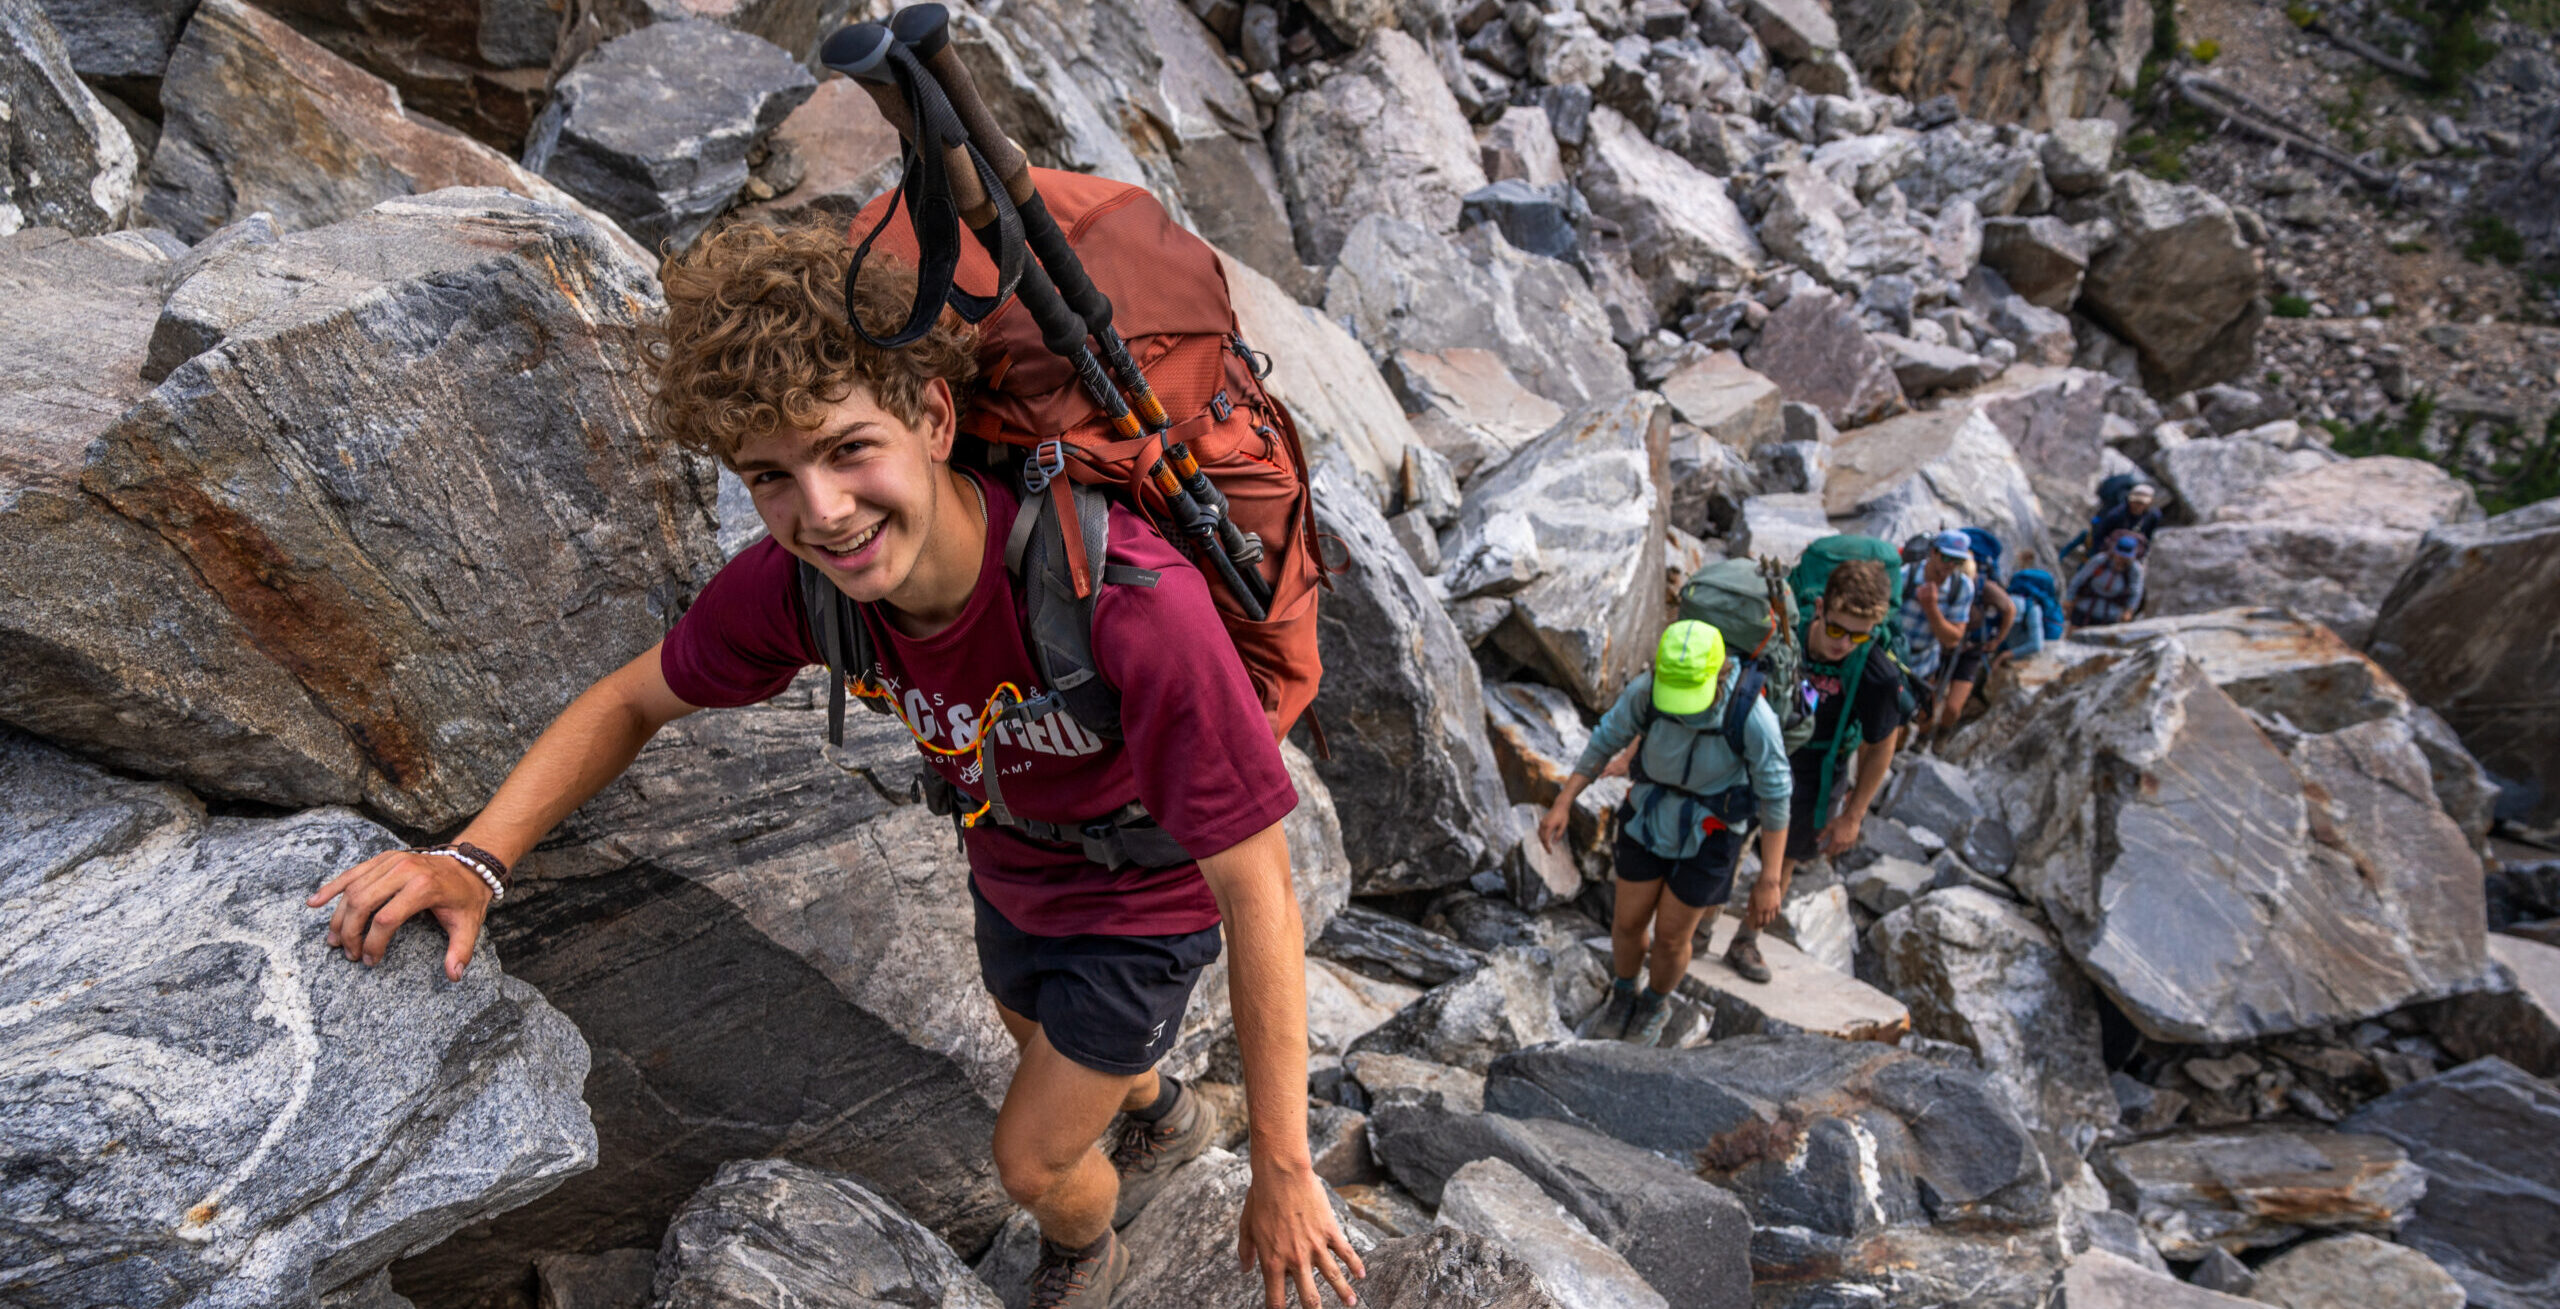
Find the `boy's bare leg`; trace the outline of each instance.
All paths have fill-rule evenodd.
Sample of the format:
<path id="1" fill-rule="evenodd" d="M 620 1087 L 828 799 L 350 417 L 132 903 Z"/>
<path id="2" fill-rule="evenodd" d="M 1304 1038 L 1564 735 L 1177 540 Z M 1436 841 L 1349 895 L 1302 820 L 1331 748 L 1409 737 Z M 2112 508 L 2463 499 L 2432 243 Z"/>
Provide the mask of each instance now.
<path id="1" fill-rule="evenodd" d="M 1692 959 L 1694 935 L 1713 921 L 1720 906 L 1691 907 L 1675 896 L 1667 895 L 1660 900 L 1653 939 L 1648 954 L 1650 965 L 1649 985 L 1658 995 L 1669 995 L 1677 986 Z"/>
<path id="2" fill-rule="evenodd" d="M 1615 880 L 1612 937 L 1613 977 L 1633 978 L 1642 970 L 1648 953 L 1650 925 L 1667 880 L 1633 881 L 1619 878 Z"/>
<path id="3" fill-rule="evenodd" d="M 1143 1109 L 1155 1103 L 1160 1093 L 1161 1083 L 1158 1073 L 1152 1068 L 1130 1080 L 1130 1088 L 1120 1107 L 1123 1112 Z M 1013 1011 L 991 997 L 1000 1019 L 1017 1048 L 1018 1053 L 1026 1049 L 1031 1039 L 1039 1030 L 1038 1024 L 1031 1019 Z"/>
<path id="4" fill-rule="evenodd" d="M 1136 1078 L 1088 1069 L 1061 1055 L 1034 1024 L 999 1115 L 993 1141 L 993 1155 L 1007 1194 L 1035 1217 L 1045 1238 L 1059 1245 L 1081 1249 L 1109 1231 L 1118 1193 L 1118 1174 L 1096 1144 L 1114 1115 L 1132 1098 L 1135 1082 L 1155 1083 L 1153 1072 Z"/>

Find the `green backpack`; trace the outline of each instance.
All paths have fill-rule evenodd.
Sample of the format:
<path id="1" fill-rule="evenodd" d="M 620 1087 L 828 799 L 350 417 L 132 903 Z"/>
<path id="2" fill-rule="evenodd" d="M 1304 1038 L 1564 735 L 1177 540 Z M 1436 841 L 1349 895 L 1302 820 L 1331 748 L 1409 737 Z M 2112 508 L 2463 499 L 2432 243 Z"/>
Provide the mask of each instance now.
<path id="1" fill-rule="evenodd" d="M 1709 623 L 1722 634 L 1730 660 L 1743 670 L 1744 686 L 1756 685 L 1777 716 L 1785 750 L 1791 754 L 1812 738 L 1813 718 L 1802 693 L 1803 659 L 1799 638 L 1800 615 L 1794 594 L 1776 561 L 1742 558 L 1715 562 L 1698 571 L 1681 586 L 1678 618 Z"/>

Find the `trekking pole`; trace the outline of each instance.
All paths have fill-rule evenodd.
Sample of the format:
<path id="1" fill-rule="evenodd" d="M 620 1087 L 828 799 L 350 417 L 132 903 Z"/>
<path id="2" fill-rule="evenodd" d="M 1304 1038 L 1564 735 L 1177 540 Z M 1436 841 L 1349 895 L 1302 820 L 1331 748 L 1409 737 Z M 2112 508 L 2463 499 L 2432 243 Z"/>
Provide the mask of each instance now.
<path id="1" fill-rule="evenodd" d="M 915 60 L 889 27 L 875 22 L 841 28 L 822 48 L 821 62 L 855 80 L 876 101 L 884 116 L 920 153 L 942 147 L 954 203 L 975 237 L 999 261 L 1024 242 L 1018 232 L 1006 232 L 1006 217 L 1018 213 L 1007 194 L 1002 205 L 984 183 L 995 171 L 969 139 L 938 79 Z M 1145 427 L 1087 346 L 1088 323 L 1068 304 L 1040 263 L 1025 261 L 1015 293 L 1040 329 L 1045 346 L 1070 364 L 1080 383 L 1121 440 L 1134 440 L 1145 434 Z M 1218 541 L 1213 518 L 1160 458 L 1148 474 L 1183 529 L 1204 542 L 1214 565 L 1252 621 L 1261 621 L 1268 612 Z M 999 134 L 997 138 L 1019 158 L 1019 150 Z"/>
<path id="2" fill-rule="evenodd" d="M 890 19 L 891 32 L 937 80 L 972 141 L 1000 180 L 1021 216 L 1025 240 L 1068 305 L 1084 320 L 1086 328 L 1148 434 L 1164 434 L 1172 427 L 1169 416 L 1115 326 L 1112 302 L 1091 280 L 1072 245 L 1038 194 L 1027 156 L 994 119 L 949 38 L 949 11 L 937 2 L 903 8 Z M 1177 523 L 1188 534 L 1209 538 L 1233 566 L 1222 571 L 1238 575 L 1252 588 L 1250 608 L 1267 608 L 1272 593 L 1255 566 L 1263 555 L 1261 542 L 1235 525 L 1227 502 L 1184 443 L 1167 438 L 1162 460 L 1147 473 L 1171 504 L 1170 486 L 1178 485 L 1205 513 L 1205 521 Z"/>

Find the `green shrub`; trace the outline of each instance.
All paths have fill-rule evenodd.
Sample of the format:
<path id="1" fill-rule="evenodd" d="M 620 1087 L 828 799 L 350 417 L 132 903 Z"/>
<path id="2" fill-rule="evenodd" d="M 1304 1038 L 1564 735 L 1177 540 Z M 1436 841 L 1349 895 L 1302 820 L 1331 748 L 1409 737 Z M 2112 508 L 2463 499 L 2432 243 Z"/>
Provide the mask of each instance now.
<path id="1" fill-rule="evenodd" d="M 2512 266 L 2523 261 L 2525 254 L 2523 238 L 2514 228 L 2496 215 L 2476 213 L 2466 218 L 2465 227 L 2472 235 L 2462 248 L 2464 257 L 2474 263 L 2493 261 Z"/>
<path id="2" fill-rule="evenodd" d="M 2283 294 L 2273 298 L 2272 309 L 2274 316 L 2282 318 L 2298 319 L 2310 317 L 2311 312 L 2311 302 L 2308 298 L 2295 294 Z"/>

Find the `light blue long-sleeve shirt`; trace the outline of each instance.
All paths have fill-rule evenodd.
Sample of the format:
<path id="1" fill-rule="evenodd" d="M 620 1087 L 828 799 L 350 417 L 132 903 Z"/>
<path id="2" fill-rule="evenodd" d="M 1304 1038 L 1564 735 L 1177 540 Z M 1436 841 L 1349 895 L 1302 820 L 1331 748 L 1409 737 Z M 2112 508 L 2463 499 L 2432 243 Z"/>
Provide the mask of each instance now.
<path id="1" fill-rule="evenodd" d="M 1601 720 L 1573 770 L 1586 777 L 1597 777 L 1610 759 L 1642 735 L 1639 775 L 1659 782 L 1637 781 L 1631 787 L 1629 833 L 1649 850 L 1669 860 L 1694 856 L 1705 839 L 1696 805 L 1681 805 L 1679 791 L 1701 796 L 1714 795 L 1748 784 L 1755 802 L 1758 822 L 1765 832 L 1787 827 L 1793 782 L 1776 716 L 1764 697 L 1754 704 L 1744 727 L 1744 758 L 1737 758 L 1720 731 L 1734 680 L 1729 677 L 1720 684 L 1716 701 L 1699 714 L 1673 716 L 1651 710 L 1652 677 L 1649 672 L 1634 679 Z M 1677 790 L 1667 795 L 1663 783 Z"/>

